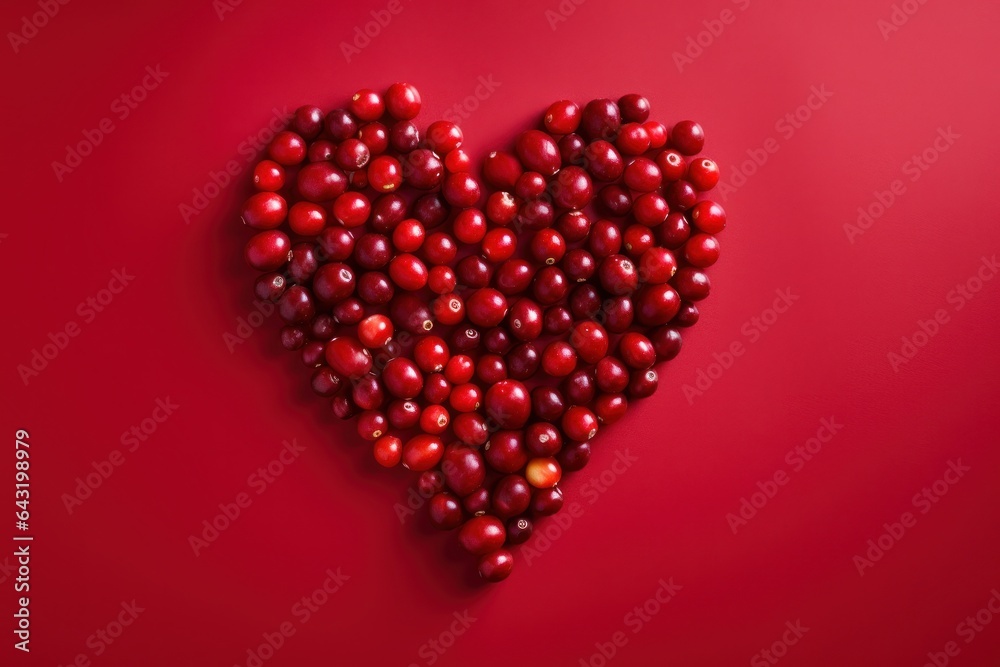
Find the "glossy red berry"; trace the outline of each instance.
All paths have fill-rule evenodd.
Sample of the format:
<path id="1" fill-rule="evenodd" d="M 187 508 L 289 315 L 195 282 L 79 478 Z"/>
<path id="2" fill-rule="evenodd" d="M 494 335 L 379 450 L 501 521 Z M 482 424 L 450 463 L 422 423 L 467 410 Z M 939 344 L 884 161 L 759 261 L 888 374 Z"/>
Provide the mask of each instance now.
<path id="1" fill-rule="evenodd" d="M 409 120 L 414 118 L 419 114 L 422 102 L 420 94 L 416 87 L 407 83 L 395 83 L 390 85 L 385 95 L 385 107 L 391 117 L 400 120 Z"/>
<path id="2" fill-rule="evenodd" d="M 543 125 L 550 134 L 563 135 L 575 132 L 580 124 L 582 115 L 580 107 L 574 102 L 567 100 L 563 100 L 552 103 L 543 116 Z"/>
<path id="3" fill-rule="evenodd" d="M 506 537 L 506 531 L 501 521 L 495 517 L 489 516 L 477 516 L 467 521 L 461 528 L 459 532 L 459 541 L 466 550 L 474 555 L 482 555 L 496 551 L 503 545 Z"/>
<path id="4" fill-rule="evenodd" d="M 703 129 L 698 123 L 688 120 L 683 120 L 674 125 L 670 132 L 670 141 L 671 145 L 684 155 L 694 155 L 700 152 L 704 145 L 705 137 Z"/>

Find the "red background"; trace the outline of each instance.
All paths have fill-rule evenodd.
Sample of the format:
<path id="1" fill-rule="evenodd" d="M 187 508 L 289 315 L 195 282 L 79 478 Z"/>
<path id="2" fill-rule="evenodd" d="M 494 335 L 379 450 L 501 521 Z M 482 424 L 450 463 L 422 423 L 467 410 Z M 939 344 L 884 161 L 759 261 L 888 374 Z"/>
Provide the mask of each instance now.
<path id="1" fill-rule="evenodd" d="M 628 639 L 609 664 L 744 665 L 781 638 L 787 621 L 810 628 L 780 661 L 789 665 L 920 665 L 955 640 L 955 666 L 994 665 L 1000 656 L 1000 621 L 987 625 L 967 644 L 957 625 L 984 607 L 1000 582 L 997 429 L 999 280 L 988 281 L 959 311 L 947 295 L 1000 249 L 995 159 L 998 142 L 997 5 L 989 1 L 928 2 L 885 40 L 877 22 L 891 17 L 892 2 L 792 3 L 627 3 L 586 0 L 553 29 L 545 10 L 559 11 L 557 1 L 465 4 L 402 0 L 402 11 L 348 64 L 339 47 L 385 3 L 301 3 L 294 8 L 247 0 L 223 16 L 206 0 L 157 6 L 71 1 L 17 51 L 3 53 L 5 199 L 0 254 L 7 269 L 2 428 L 9 441 L 0 465 L 0 496 L 13 498 L 14 430 L 30 431 L 32 472 L 31 655 L 12 649 L 13 573 L 0 570 L 1 664 L 69 665 L 82 653 L 96 665 L 242 665 L 268 634 L 289 620 L 296 630 L 266 665 L 430 665 L 424 643 L 447 631 L 456 611 L 477 618 L 435 665 L 600 665 L 594 654 L 620 630 Z M 714 290 L 681 355 L 663 370 L 659 392 L 598 438 L 592 464 L 563 484 L 582 509 L 569 528 L 548 528 L 554 539 L 528 567 L 523 552 L 510 580 L 490 588 L 470 584 L 469 561 L 413 518 L 401 527 L 393 505 L 405 500 L 409 473 L 378 471 L 365 446 L 310 395 L 298 359 L 278 349 L 275 317 L 230 354 L 222 336 L 253 308 L 236 207 L 248 189 L 241 142 L 268 122 L 271 107 L 338 106 L 356 89 L 410 80 L 423 92 L 425 124 L 474 93 L 481 75 L 501 85 L 461 122 L 473 154 L 505 145 L 553 100 L 645 93 L 658 119 L 698 118 L 727 181 L 771 136 L 779 148 L 724 203 L 730 216 L 720 264 L 711 270 Z M 306 450 L 198 557 L 187 541 L 294 437 Z M 187 225 L 177 208 L 234 159 L 244 172 Z M 107 116 L 115 130 L 60 183 L 51 166 Z M 81 331 L 26 387 L 16 370 L 72 320 Z M 117 449 L 125 461 L 70 515 L 61 497 Z M 725 518 L 780 470 L 790 479 L 736 535 Z M 908 510 L 917 522 L 861 577 L 853 560 Z M 305 625 L 291 611 L 296 601 L 322 585 L 328 567 L 351 577 Z M 124 121 L 115 116 L 110 103 L 142 80 L 147 64 L 170 74 Z M 853 244 L 843 228 L 898 178 L 906 190 Z M 76 309 L 124 266 L 136 279 L 89 324 Z M 897 373 L 887 357 L 940 308 L 949 319 Z M 181 407 L 133 452 L 119 438 L 166 397 Z M 99 656 L 90 637 L 132 600 L 146 610 Z M 959 460 L 970 470 L 924 515 L 911 499 Z M 637 632 L 625 616 L 670 579 L 684 588 Z M 672 58 L 725 9 L 735 17 L 681 72 Z M 683 391 L 736 341 L 745 349 L 703 394 L 688 402 Z M 784 457 L 816 434 L 825 417 L 843 427 L 800 471 Z M 932 145 L 940 127 L 960 136 L 915 182 L 902 165 Z M 787 288 L 800 298 L 757 339 L 744 326 Z M 812 85 L 834 93 L 791 137 L 775 123 L 808 101 Z M 4 4 L 0 28 L 16 32 L 39 5 L 21 0 Z M 624 447 L 638 460 L 620 476 L 608 470 Z M 596 494 L 602 474 L 616 483 Z M 8 514 L 0 534 L 16 532 Z"/>

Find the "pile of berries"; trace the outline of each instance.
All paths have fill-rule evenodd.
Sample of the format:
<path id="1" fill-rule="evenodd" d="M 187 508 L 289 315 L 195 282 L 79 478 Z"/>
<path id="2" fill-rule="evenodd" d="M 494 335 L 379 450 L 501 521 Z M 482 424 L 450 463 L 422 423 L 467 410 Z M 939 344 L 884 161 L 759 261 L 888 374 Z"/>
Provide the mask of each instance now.
<path id="1" fill-rule="evenodd" d="M 489 153 L 478 177 L 457 124 L 437 120 L 422 130 L 414 121 L 422 105 L 414 86 L 397 82 L 384 93 L 361 89 L 345 107 L 325 113 L 317 106 L 301 106 L 253 170 L 253 193 L 242 206 L 242 222 L 255 231 L 244 249 L 247 263 L 258 272 L 255 296 L 275 303 L 282 320 L 281 343 L 300 354 L 316 394 L 329 400 L 337 417 L 353 418 L 380 465 L 414 470 L 434 527 L 457 530 L 462 547 L 478 558 L 478 571 L 488 582 L 506 579 L 514 564 L 509 547 L 527 541 L 537 518 L 558 512 L 563 505 L 562 474 L 586 466 L 597 431 L 623 417 L 629 401 L 652 395 L 659 381 L 653 364 L 676 357 L 681 348 L 681 330 L 694 324 L 711 285 L 704 269 L 717 262 L 726 215 L 721 206 L 703 197 L 719 180 L 715 162 L 700 156 L 705 136 L 699 124 L 683 120 L 670 127 L 649 119 L 649 101 L 636 94 L 587 102 L 556 101 L 543 114 L 540 128 L 521 132 L 512 150 Z"/>

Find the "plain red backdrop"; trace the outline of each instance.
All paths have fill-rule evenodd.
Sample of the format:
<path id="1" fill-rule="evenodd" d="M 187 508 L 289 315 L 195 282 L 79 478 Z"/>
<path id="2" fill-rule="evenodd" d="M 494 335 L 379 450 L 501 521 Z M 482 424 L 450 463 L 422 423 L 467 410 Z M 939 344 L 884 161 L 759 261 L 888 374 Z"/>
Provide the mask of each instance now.
<path id="1" fill-rule="evenodd" d="M 601 665 L 616 632 L 626 639 L 608 663 L 622 666 L 772 664 L 757 652 L 772 647 L 786 665 L 922 665 L 955 641 L 951 665 L 986 666 L 1000 659 L 1000 621 L 970 633 L 958 625 L 984 608 L 1000 581 L 997 333 L 1000 280 L 975 281 L 982 262 L 1000 250 L 996 190 L 998 5 L 991 2 L 788 2 L 624 3 L 601 0 L 470 4 L 401 0 L 400 11 L 349 63 L 341 49 L 387 2 L 269 4 L 248 0 L 223 13 L 209 0 L 159 5 L 70 1 L 34 33 L 23 25 L 44 3 L 16 0 L 0 11 L 2 30 L 33 35 L 3 54 L 5 199 L 0 254 L 7 269 L 2 426 L 9 442 L 0 465 L 0 495 L 13 500 L 14 432 L 29 430 L 32 456 L 31 656 L 13 649 L 14 578 L 8 547 L 0 554 L 0 664 L 69 665 L 81 654 L 95 665 L 239 665 L 286 621 L 295 630 L 266 665 Z M 478 157 L 535 122 L 549 101 L 644 93 L 662 120 L 698 119 L 709 133 L 706 151 L 723 166 L 729 221 L 711 295 L 680 356 L 663 369 L 659 392 L 598 438 L 591 465 L 564 484 L 581 509 L 567 527 L 550 526 L 505 584 L 489 587 L 470 585 L 470 562 L 412 517 L 402 527 L 394 507 L 407 499 L 408 473 L 379 471 L 357 436 L 310 396 L 299 361 L 279 348 L 274 317 L 230 353 L 224 339 L 253 308 L 235 208 L 248 189 L 242 141 L 267 124 L 273 110 L 311 102 L 332 109 L 359 87 L 383 88 L 395 80 L 413 81 L 424 95 L 424 124 L 461 104 L 467 147 Z M 187 539 L 243 491 L 254 501 L 197 557 Z M 71 321 L 81 330 L 26 386 L 16 370 Z M 52 165 L 107 117 L 115 127 L 80 165 L 58 180 Z M 242 173 L 187 224 L 179 211 L 232 159 Z M 70 514 L 62 498 L 117 449 L 124 462 Z M 906 511 L 916 520 L 861 577 L 855 559 Z M 304 449 L 259 496 L 250 477 L 292 438 Z M 350 579 L 303 623 L 292 607 L 338 569 Z M 133 452 L 120 438 L 167 399 L 180 406 Z M 168 74 L 126 118 L 115 100 L 142 81 L 148 66 Z M 77 308 L 123 269 L 135 278 L 98 314 Z M 785 455 L 815 436 L 826 418 L 843 427 L 803 466 Z M 889 361 L 939 309 L 948 317 L 897 370 Z M 762 487 L 776 493 L 734 534 L 727 516 Z M 951 460 L 970 469 L 931 504 L 913 498 L 942 478 Z M 110 645 L 98 636 L 133 599 L 144 610 Z M 877 211 L 898 178 L 895 199 L 861 236 L 848 237 L 860 206 Z M 670 580 L 683 588 L 639 623 L 634 612 Z M 768 312 L 779 289 L 798 297 L 775 321 Z M 684 396 L 701 371 L 715 378 L 701 396 Z M 744 346 L 729 368 L 712 367 L 735 342 Z M 472 103 L 481 76 L 494 82 L 495 91 Z M 637 462 L 614 469 L 615 454 L 627 450 Z M 973 299 L 948 294 L 972 278 Z M 816 88 L 833 94 L 803 111 Z M 927 150 L 928 170 L 905 163 Z M 16 532 L 9 514 L 0 535 Z M 788 484 L 768 487 L 781 470 Z M 809 630 L 786 635 L 786 622 Z"/>

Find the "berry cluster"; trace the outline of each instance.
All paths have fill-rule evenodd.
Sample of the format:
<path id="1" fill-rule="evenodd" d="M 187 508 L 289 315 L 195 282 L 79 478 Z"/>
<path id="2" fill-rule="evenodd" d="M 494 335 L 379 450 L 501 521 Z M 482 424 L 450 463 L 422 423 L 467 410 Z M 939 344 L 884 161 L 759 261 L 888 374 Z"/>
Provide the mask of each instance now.
<path id="1" fill-rule="evenodd" d="M 488 581 L 503 580 L 514 566 L 509 547 L 529 539 L 535 518 L 556 513 L 562 505 L 561 474 L 586 466 L 597 430 L 623 417 L 629 401 L 651 395 L 659 383 L 654 363 L 675 358 L 681 347 L 681 328 L 694 324 L 711 285 L 704 270 L 716 262 L 726 217 L 720 205 L 700 197 L 719 181 L 715 162 L 699 156 L 705 137 L 699 124 L 684 120 L 669 127 L 649 119 L 649 101 L 638 95 L 594 100 L 582 107 L 570 101 L 555 102 L 543 115 L 541 127 L 521 133 L 512 152 L 490 152 L 481 169 L 489 194 L 474 173 L 457 124 L 436 120 L 422 132 L 414 122 L 422 102 L 414 86 L 397 82 L 383 94 L 361 89 L 344 109 L 299 108 L 253 171 L 254 194 L 243 204 L 242 221 L 256 232 L 245 248 L 246 262 L 259 272 L 255 295 L 274 302 L 285 324 L 280 336 L 284 348 L 300 351 L 316 393 L 331 400 L 334 413 L 344 419 L 356 416 L 359 435 L 372 443 L 375 460 L 386 468 L 401 465 L 418 473 L 417 487 L 427 499 L 431 523 L 440 529 L 456 529 L 463 548 L 479 558 L 479 573 Z"/>

